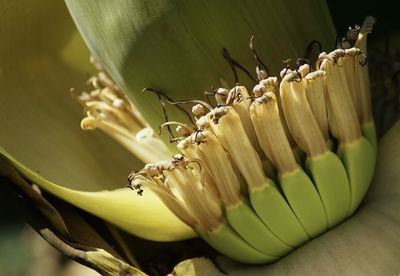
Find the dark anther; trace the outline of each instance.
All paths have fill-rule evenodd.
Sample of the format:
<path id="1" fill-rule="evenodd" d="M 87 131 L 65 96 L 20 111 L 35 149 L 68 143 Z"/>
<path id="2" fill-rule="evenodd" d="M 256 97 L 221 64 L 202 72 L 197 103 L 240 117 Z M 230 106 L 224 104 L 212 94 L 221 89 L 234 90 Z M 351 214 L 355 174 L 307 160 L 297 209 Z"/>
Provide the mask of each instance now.
<path id="1" fill-rule="evenodd" d="M 240 93 L 238 87 L 236 86 L 233 91 L 235 92 L 232 92 L 232 89 L 228 94 L 228 96 L 226 100 L 226 105 L 229 105 L 233 103 L 236 104 L 236 103 L 240 103 L 243 99 L 244 98 L 242 93 Z"/>
<path id="2" fill-rule="evenodd" d="M 132 190 L 136 190 L 137 191 L 137 195 L 139 196 L 143 196 L 144 189 L 143 191 L 142 186 L 141 184 L 136 184 L 138 185 L 133 185 L 131 186 Z"/>
<path id="3" fill-rule="evenodd" d="M 135 186 L 134 185 L 134 189 L 137 191 L 137 195 L 139 196 L 143 196 L 144 189 L 143 191 L 142 186 L 143 185 L 139 184 Z"/>
<path id="4" fill-rule="evenodd" d="M 235 85 L 237 85 L 239 84 L 239 80 L 238 75 L 236 69 L 236 67 L 240 69 L 242 71 L 255 83 L 256 83 L 256 81 L 247 69 L 245 68 L 239 63 L 233 59 L 232 58 L 226 48 L 223 48 L 223 56 L 227 61 L 232 70 L 234 75 Z"/>
<path id="5" fill-rule="evenodd" d="M 256 61 L 258 65 L 257 68 L 259 71 L 263 71 L 265 72 L 267 77 L 271 76 L 270 75 L 270 73 L 268 67 L 263 63 L 256 50 L 253 43 L 254 39 L 254 34 L 250 39 L 249 46 L 250 50 L 251 50 Z"/>
<path id="6" fill-rule="evenodd" d="M 244 98 L 242 93 L 238 92 L 237 92 L 234 98 L 234 101 L 232 102 L 236 103 L 240 103 Z"/>
<path id="7" fill-rule="evenodd" d="M 158 97 L 163 106 L 164 116 L 165 118 L 166 112 L 165 105 L 162 100 L 161 97 L 161 96 L 168 100 L 166 101 L 169 103 L 171 103 L 175 101 L 170 97 L 164 93 L 160 91 L 158 91 L 152 88 L 146 88 L 142 90 L 142 94 L 143 94 L 148 91 L 151 92 L 155 93 Z M 188 113 L 185 109 L 178 105 L 176 105 L 178 109 L 188 117 L 191 123 L 195 126 L 195 123 L 189 112 Z M 166 122 L 168 121 L 167 119 Z"/>
<path id="8" fill-rule="evenodd" d="M 136 185 L 132 183 L 134 179 L 137 174 L 134 172 L 133 172 L 129 174 L 128 179 L 128 185 L 127 183 L 126 187 L 132 189 L 130 190 L 135 190 L 137 191 L 137 195 L 141 196 L 143 195 L 143 191 L 141 183 Z"/>
<path id="9" fill-rule="evenodd" d="M 132 187 L 131 183 L 130 183 L 125 186 L 125 187 L 130 189 L 133 190 L 134 190 L 133 185 Z"/>
<path id="10" fill-rule="evenodd" d="M 306 48 L 304 55 L 305 58 L 309 58 L 312 53 L 313 49 L 314 49 L 314 45 L 317 45 L 318 47 L 318 52 L 321 53 L 322 51 L 322 47 L 321 43 L 317 40 L 314 40 L 310 42 Z"/>

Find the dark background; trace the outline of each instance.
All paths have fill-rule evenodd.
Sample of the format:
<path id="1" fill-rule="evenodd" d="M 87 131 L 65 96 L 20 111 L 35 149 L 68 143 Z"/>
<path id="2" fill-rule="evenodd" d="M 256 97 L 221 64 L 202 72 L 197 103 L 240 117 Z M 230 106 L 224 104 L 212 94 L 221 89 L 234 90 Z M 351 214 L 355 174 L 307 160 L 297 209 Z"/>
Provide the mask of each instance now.
<path id="1" fill-rule="evenodd" d="M 383 0 L 379 1 L 375 0 L 369 0 L 345 1 L 341 0 L 337 1 L 333 0 L 327 0 L 337 31 L 340 32 L 344 32 L 348 26 L 356 24 L 361 24 L 365 16 L 370 15 L 374 16 L 377 20 L 374 30 L 374 36 L 379 36 L 400 31 L 400 17 L 399 2 L 395 0 Z"/>

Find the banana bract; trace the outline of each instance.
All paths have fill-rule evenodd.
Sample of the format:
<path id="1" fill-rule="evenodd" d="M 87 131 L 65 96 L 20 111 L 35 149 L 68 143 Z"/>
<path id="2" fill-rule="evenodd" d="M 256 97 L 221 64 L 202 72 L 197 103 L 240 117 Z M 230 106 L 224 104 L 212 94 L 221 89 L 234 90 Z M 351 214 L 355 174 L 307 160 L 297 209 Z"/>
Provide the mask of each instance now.
<path id="1" fill-rule="evenodd" d="M 173 1 L 169 0 L 147 1 L 127 1 L 87 2 L 66 0 L 67 5 L 76 24 L 92 53 L 116 82 L 130 97 L 152 127 L 156 129 L 164 121 L 158 107 L 154 103 L 157 98 L 149 96 L 145 97 L 140 95 L 143 88 L 150 87 L 161 89 L 172 97 L 177 99 L 198 97 L 212 86 L 221 86 L 221 80 L 229 83 L 233 81 L 229 68 L 222 56 L 224 47 L 246 68 L 253 68 L 257 65 L 248 49 L 249 38 L 254 35 L 261 55 L 272 72 L 277 73 L 280 69 L 283 60 L 302 55 L 308 43 L 313 40 L 318 40 L 326 47 L 334 41 L 335 32 L 326 3 L 322 1 L 312 1 L 307 5 L 286 0 L 220 1 Z M 183 119 L 181 114 L 172 109 L 169 114 L 177 119 Z M 313 18 L 313 23 L 309 25 L 308 18 Z M 244 79 L 245 84 L 252 84 L 248 80 Z"/>

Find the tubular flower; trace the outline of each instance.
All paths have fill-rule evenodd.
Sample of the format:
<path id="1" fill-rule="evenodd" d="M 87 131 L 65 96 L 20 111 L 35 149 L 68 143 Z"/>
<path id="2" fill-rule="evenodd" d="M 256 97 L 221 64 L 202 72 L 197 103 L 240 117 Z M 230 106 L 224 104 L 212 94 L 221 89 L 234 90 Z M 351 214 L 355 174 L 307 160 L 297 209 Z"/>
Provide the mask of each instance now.
<path id="1" fill-rule="evenodd" d="M 92 77 L 89 81 L 95 89 L 89 93 L 83 92 L 78 96 L 75 95 L 73 90 L 71 90 L 72 95 L 82 106 L 86 112 L 86 116 L 81 122 L 81 128 L 85 130 L 93 130 L 97 128 L 102 130 L 121 144 L 134 155 L 146 162 L 156 161 L 162 159 L 169 158 L 171 153 L 162 141 L 154 136 L 153 131 L 147 124 L 132 102 L 127 99 L 125 95 L 113 81 L 109 78 L 100 65 L 92 59 L 92 62 L 100 72 L 96 76 Z"/>
<path id="2" fill-rule="evenodd" d="M 208 243 L 222 253 L 236 260 L 247 263 L 269 263 L 277 260 L 291 251 L 339 224 L 354 213 L 365 195 L 373 176 L 376 154 L 376 139 L 375 128 L 371 113 L 370 93 L 367 87 L 368 73 L 364 68 L 366 64 L 366 53 L 354 45 L 360 45 L 372 28 L 374 18 L 367 18 L 360 30 L 356 41 L 345 40 L 349 49 L 337 49 L 329 53 L 320 53 L 315 66 L 305 63 L 292 70 L 286 67 L 282 72 L 282 79 L 279 84 L 276 77 L 258 74 L 259 83 L 254 86 L 251 96 L 244 86 L 237 85 L 230 90 L 220 88 L 215 90 L 217 107 L 196 100 L 192 110 L 197 121 L 195 127 L 182 124 L 186 130 L 180 137 L 174 139 L 181 154 L 174 156 L 173 160 L 147 164 L 143 169 L 129 177 L 132 186 L 142 195 L 142 187 L 149 187 L 177 217 L 190 226 Z"/>
<path id="3" fill-rule="evenodd" d="M 107 275 L 164 275 L 174 268 L 173 275 L 222 275 L 226 272 L 233 275 L 336 274 L 394 273 L 398 271 L 398 241 L 399 175 L 396 164 L 400 146 L 398 140 L 399 124 L 395 125 L 378 144 L 372 114 L 366 42 L 375 20 L 368 16 L 362 27 L 351 27 L 345 36 L 336 38 L 337 49 L 327 53 L 321 51 L 336 36 L 326 3 L 318 0 L 301 3 L 274 0 L 245 2 L 239 1 L 128 1 L 82 2 L 66 0 L 67 8 L 93 56 L 91 62 L 99 72 L 94 72 L 81 61 L 89 54 L 65 13 L 65 7 L 49 1 L 49 6 L 58 21 L 54 28 L 48 24 L 41 9 L 32 10 L 31 17 L 24 17 L 25 2 L 14 3 L 18 16 L 27 19 L 26 30 L 35 23 L 39 30 L 49 28 L 46 34 L 28 35 L 0 46 L 3 52 L 19 58 L 17 63 L 8 62 L 1 73 L 5 102 L 0 102 L 2 117 L 0 121 L 9 131 L 0 137 L 0 173 L 2 184 L 12 184 L 30 211 L 28 221 L 47 241 L 66 255 Z M 13 49 L 24 40 L 32 41 L 31 46 L 14 53 Z M 69 35 L 57 41 L 51 41 L 58 33 L 61 25 Z M 83 117 L 65 92 L 71 86 L 70 94 L 83 110 Z M 293 68 L 289 59 L 281 72 L 282 59 L 300 57 Z M 92 87 L 88 90 L 80 85 L 88 74 L 95 75 L 86 83 Z M 79 119 L 81 128 L 92 133 L 76 135 Z M 11 24 L 4 27 L 6 34 L 18 27 Z M 20 137 L 29 137 L 22 148 Z M 31 116 L 22 116 L 20 110 L 27 111 Z M 204 92 L 205 100 L 196 99 Z M 303 18 L 313 18 L 312 25 Z"/>

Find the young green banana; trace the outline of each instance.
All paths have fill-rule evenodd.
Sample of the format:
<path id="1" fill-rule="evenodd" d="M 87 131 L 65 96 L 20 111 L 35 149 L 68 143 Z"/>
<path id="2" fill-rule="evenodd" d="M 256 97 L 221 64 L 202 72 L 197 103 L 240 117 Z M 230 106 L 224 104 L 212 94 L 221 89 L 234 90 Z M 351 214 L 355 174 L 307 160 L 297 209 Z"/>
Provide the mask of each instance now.
<path id="1" fill-rule="evenodd" d="M 281 256 L 294 249 L 282 241 L 261 221 L 252 208 L 248 206 L 239 192 L 240 188 L 240 184 L 237 176 L 233 168 L 226 152 L 213 134 L 208 131 L 202 131 L 201 134 L 197 134 L 194 138 L 197 143 L 191 145 L 199 153 L 199 157 L 207 162 L 206 168 L 211 176 L 216 180 L 216 185 L 225 208 L 225 214 L 228 222 L 237 233 L 240 236 L 254 248 L 263 253 L 273 256 Z M 225 122 L 220 122 L 221 126 Z M 188 152 L 187 147 L 184 152 Z"/>
<path id="2" fill-rule="evenodd" d="M 375 153 L 371 145 L 366 138 L 361 136 L 358 140 L 348 144 L 340 144 L 337 153 L 341 159 L 346 169 L 351 186 L 351 203 L 350 212 L 353 213 L 359 205 L 364 197 L 374 174 L 375 160 Z"/>
<path id="3" fill-rule="evenodd" d="M 227 256 L 244 263 L 253 264 L 263 264 L 272 262 L 277 260 L 279 258 L 264 254 L 257 250 L 252 247 L 235 232 L 229 225 L 222 223 L 218 228 L 212 231 L 208 231 L 202 230 L 197 229 L 197 231 L 202 238 L 208 242 L 212 246 L 220 252 Z"/>
<path id="4" fill-rule="evenodd" d="M 215 133 L 223 145 L 231 155 L 245 179 L 248 186 L 252 207 L 267 226 L 274 234 L 287 244 L 293 246 L 297 246 L 307 240 L 308 237 L 295 217 L 284 199 L 271 180 L 266 178 L 262 170 L 261 161 L 246 136 L 242 127 L 238 122 L 238 116 L 234 110 L 225 106 L 224 114 L 218 119 L 218 124 L 212 123 L 212 127 Z M 294 231 L 298 234 L 290 239 L 290 233 Z M 267 182 L 268 192 L 261 192 L 264 188 Z M 286 214 L 280 218 L 279 214 Z M 273 202 L 268 199 L 274 198 Z M 270 155 L 266 154 L 269 160 Z M 269 197 L 261 198 L 265 195 Z M 240 144 L 240 147 L 234 147 Z"/>
<path id="5" fill-rule="evenodd" d="M 228 206 L 226 209 L 226 216 L 229 223 L 236 232 L 254 248 L 266 254 L 273 256 L 282 256 L 293 250 L 294 248 L 286 244 L 282 241 L 274 234 L 271 231 L 260 219 L 253 210 L 243 201 L 233 206 Z"/>
<path id="6" fill-rule="evenodd" d="M 326 217 L 329 228 L 333 226 L 344 219 L 349 214 L 350 194 L 346 173 L 340 161 L 332 152 L 328 151 L 327 144 L 327 137 L 324 137 L 323 133 L 313 113 L 308 101 L 306 93 L 307 81 L 305 77 L 309 71 L 309 67 L 304 65 L 297 71 L 287 74 L 281 82 L 281 97 L 283 108 L 288 126 L 300 149 L 307 154 L 306 166 L 306 170 L 317 190 L 318 198 L 314 195 L 316 200 L 320 198 Z M 331 178 L 332 173 L 338 174 L 338 178 Z M 304 178 L 309 181 L 305 173 Z M 324 93 L 323 89 L 320 93 Z"/>
<path id="7" fill-rule="evenodd" d="M 286 215 L 287 220 L 282 224 L 286 229 L 279 232 L 287 234 L 283 240 L 288 241 L 288 236 L 294 234 L 297 239 L 296 245 L 307 240 L 306 235 L 313 237 L 321 233 L 327 229 L 327 222 L 324 208 L 320 198 L 312 182 L 296 162 L 293 152 L 286 137 L 279 113 L 278 105 L 274 93 L 270 92 L 265 93 L 263 92 L 254 102 L 250 110 L 252 121 L 255 126 L 256 132 L 262 148 L 278 170 L 279 174 L 279 182 L 283 192 L 301 227 L 290 228 L 295 233 L 289 233 L 287 226 L 288 221 L 294 224 L 293 215 Z M 279 203 L 279 197 L 275 196 L 273 189 L 268 187 L 269 190 L 263 191 L 263 196 L 268 196 L 276 199 L 273 201 Z M 261 197 L 253 195 L 254 207 L 256 204 L 255 199 Z M 283 213 L 288 212 L 287 208 L 279 208 Z M 261 210 L 266 208 L 266 206 L 255 208 Z M 289 244 L 293 244 L 294 240 L 290 240 Z M 304 236 L 304 230 L 308 233 Z M 259 214 L 261 217 L 266 216 Z M 284 206 L 283 204 L 277 206 Z"/>
<path id="8" fill-rule="evenodd" d="M 349 86 L 349 82 L 358 82 L 357 75 L 350 72 L 357 72 L 362 64 L 358 63 L 359 49 L 352 48 L 347 50 L 338 49 L 330 53 L 321 63 L 321 68 L 327 72 L 327 106 L 330 130 L 332 134 L 339 142 L 337 153 L 341 159 L 346 170 L 350 185 L 351 195 L 351 203 L 350 212 L 353 213 L 359 205 L 367 190 L 372 179 L 376 157 L 374 148 L 376 144 L 375 139 L 374 127 L 371 119 L 369 126 L 365 124 L 364 132 L 369 138 L 369 140 L 362 136 L 363 132 L 360 125 L 360 119 L 366 118 L 364 114 L 366 113 L 364 105 L 359 106 L 355 105 L 353 99 L 355 94 L 354 89 L 360 89 L 356 86 Z M 360 97 L 366 98 L 364 94 L 356 94 Z M 364 81 L 359 80 L 359 84 Z M 365 102 L 364 98 L 361 102 Z"/>
<path id="9" fill-rule="evenodd" d="M 327 215 L 329 229 L 335 226 L 345 219 L 350 214 L 350 201 L 351 203 L 350 187 L 346 171 L 340 159 L 335 154 L 330 151 L 326 151 L 323 155 L 313 158 L 308 158 L 306 162 L 306 166 L 310 174 L 312 179 L 316 186 L 323 202 Z"/>
<path id="10" fill-rule="evenodd" d="M 373 173 L 376 154 L 376 135 L 371 113 L 367 70 L 362 59 L 365 49 L 352 48 L 335 50 L 329 54 L 322 53 L 316 65 L 318 69 L 311 73 L 311 65 L 298 61 L 298 68 L 294 71 L 285 68 L 279 90 L 277 78 L 270 77 L 260 66 L 257 72 L 260 82 L 253 90 L 254 95 L 250 97 L 245 87 L 237 85 L 231 90 L 220 88 L 214 92 L 219 107 L 214 108 L 209 104 L 198 101 L 193 110 L 196 120 L 196 129 L 180 123 L 185 132 L 178 132 L 179 148 L 184 156 L 176 157 L 170 162 L 162 162 L 144 169 L 142 177 L 150 177 L 157 187 L 156 191 L 165 203 L 183 221 L 194 228 L 204 240 L 222 253 L 239 261 L 249 263 L 265 263 L 274 261 L 302 244 L 335 226 L 353 213 L 360 203 L 366 192 Z M 360 48 L 365 48 L 362 41 L 365 31 L 361 31 Z M 353 45 L 354 41 L 346 41 L 345 45 Z M 163 125 L 178 124 L 170 122 Z"/>
<path id="11" fill-rule="evenodd" d="M 374 121 L 371 119 L 370 121 L 365 123 L 361 125 L 362 132 L 364 137 L 367 139 L 371 146 L 373 150 L 375 155 L 376 155 L 377 147 L 377 137 L 375 125 Z"/>
<path id="12" fill-rule="evenodd" d="M 286 200 L 275 186 L 275 185 L 270 182 L 266 182 L 263 186 L 256 188 L 250 190 L 250 200 L 253 208 L 263 222 L 270 228 L 273 233 L 286 243 L 294 247 L 298 247 L 310 240 L 309 236 L 306 232 Z"/>
<path id="13" fill-rule="evenodd" d="M 334 146 L 329 134 L 326 100 L 326 72 L 319 70 L 305 74 L 303 81 L 299 85 L 297 93 L 305 93 L 307 97 L 303 95 L 298 95 L 302 102 L 297 108 L 296 112 L 302 117 L 306 119 L 307 123 L 301 126 L 305 128 L 303 132 L 297 131 L 297 137 L 305 141 L 299 144 L 306 146 L 304 150 L 308 152 L 308 157 L 306 163 L 306 169 L 316 186 L 323 202 L 327 215 L 329 228 L 331 228 L 341 222 L 349 215 L 351 198 L 350 191 L 350 186 L 345 169 L 340 159 L 331 151 Z M 316 151 L 318 143 L 321 150 Z M 302 73 L 306 73 L 303 69 Z"/>
<path id="14" fill-rule="evenodd" d="M 242 262 L 254 264 L 273 262 L 279 257 L 269 255 L 261 252 L 253 247 L 234 231 L 224 218 L 217 198 L 210 194 L 210 190 L 199 182 L 198 171 L 194 168 L 190 168 L 190 161 L 180 156 L 172 162 L 159 162 L 154 164 L 150 164 L 132 177 L 131 186 L 138 187 L 147 186 L 155 192 L 169 208 L 183 221 L 190 226 L 208 243 L 216 249 L 226 255 Z M 176 189 L 179 193 L 181 197 L 177 197 L 172 189 Z"/>
<path id="15" fill-rule="evenodd" d="M 280 174 L 279 178 L 282 189 L 289 203 L 295 214 L 311 238 L 315 237 L 326 231 L 328 228 L 325 210 L 319 195 L 311 180 L 301 168 L 298 168 L 294 171 Z"/>
<path id="16" fill-rule="evenodd" d="M 377 150 L 377 139 L 375 126 L 372 115 L 371 104 L 371 100 L 370 81 L 368 72 L 367 47 L 367 37 L 372 31 L 376 20 L 373 16 L 369 16 L 365 18 L 365 19 L 359 31 L 357 39 L 354 46 L 360 49 L 360 51 L 356 53 L 357 57 L 361 57 L 361 59 L 355 59 L 355 78 L 357 83 L 356 88 L 359 93 L 358 102 L 360 102 L 360 109 L 359 116 L 363 135 L 370 143 L 374 151 L 375 155 Z"/>

